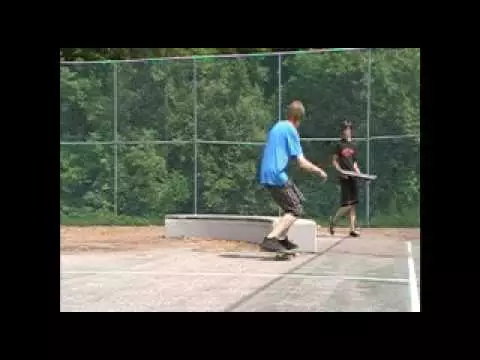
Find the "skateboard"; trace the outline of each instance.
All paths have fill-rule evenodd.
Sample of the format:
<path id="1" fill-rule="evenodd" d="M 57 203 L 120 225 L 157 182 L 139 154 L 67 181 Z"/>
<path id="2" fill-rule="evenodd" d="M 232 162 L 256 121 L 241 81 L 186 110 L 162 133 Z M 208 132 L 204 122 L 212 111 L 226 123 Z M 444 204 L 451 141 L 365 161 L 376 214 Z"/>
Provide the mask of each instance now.
<path id="1" fill-rule="evenodd" d="M 284 250 L 286 251 L 272 252 L 267 251 L 253 252 L 248 252 L 244 251 L 236 252 L 231 252 L 222 254 L 222 256 L 227 257 L 237 257 L 262 258 L 264 259 L 269 258 L 278 261 L 283 261 L 290 260 L 294 257 L 300 254 L 316 254 L 316 252 L 307 251 L 301 250 Z"/>
<path id="2" fill-rule="evenodd" d="M 365 180 L 376 180 L 377 176 L 376 175 L 357 173 L 352 171 L 348 171 L 344 170 L 343 172 L 342 170 L 342 174 L 354 177 Z"/>
<path id="3" fill-rule="evenodd" d="M 298 253 L 291 250 L 287 250 L 285 251 L 281 251 L 275 252 L 275 260 L 281 261 L 290 260 L 294 257 L 298 255 Z"/>
<path id="4" fill-rule="evenodd" d="M 275 253 L 277 258 L 280 260 L 285 260 L 283 259 L 289 260 L 293 257 L 297 256 L 301 254 L 307 254 L 312 255 L 321 253 L 319 252 L 302 250 L 295 249 L 297 250 L 288 250 L 277 252 Z"/>

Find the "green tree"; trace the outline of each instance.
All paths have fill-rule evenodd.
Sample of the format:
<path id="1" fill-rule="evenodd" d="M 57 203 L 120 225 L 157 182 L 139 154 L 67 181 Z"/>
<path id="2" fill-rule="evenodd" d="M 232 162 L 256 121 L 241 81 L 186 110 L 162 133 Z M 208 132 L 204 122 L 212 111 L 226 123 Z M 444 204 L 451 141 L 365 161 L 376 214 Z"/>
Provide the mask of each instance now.
<path id="1" fill-rule="evenodd" d="M 278 93 L 282 93 L 282 112 L 292 99 L 301 99 L 307 107 L 307 117 L 300 129 L 301 137 L 339 137 L 338 123 L 344 116 L 354 120 L 356 137 L 366 137 L 367 109 L 370 103 L 370 135 L 419 135 L 419 49 L 391 50 L 372 50 L 371 92 L 369 97 L 369 51 L 290 55 L 282 56 L 281 70 L 275 57 L 259 56 L 237 59 L 154 60 L 123 63 L 69 64 L 60 66 L 60 89 L 61 141 L 97 141 L 112 142 L 114 138 L 114 119 L 117 114 L 119 139 L 130 143 L 118 146 L 118 214 L 145 218 L 160 217 L 169 212 L 191 212 L 193 207 L 195 115 L 198 121 L 198 208 L 200 212 L 252 214 L 276 214 L 277 210 L 265 191 L 259 187 L 256 175 L 262 147 L 257 145 L 212 144 L 204 142 L 219 141 L 262 142 L 268 130 L 278 117 Z M 370 187 L 372 223 L 380 225 L 419 225 L 419 136 L 402 139 L 371 139 L 370 144 L 370 171 L 379 177 Z M 89 214 L 97 216 L 113 212 L 114 164 L 115 145 L 65 145 L 61 147 L 61 212 L 64 217 Z M 315 162 L 327 167 L 331 180 L 323 184 L 314 176 L 292 169 L 292 174 L 307 197 L 307 217 L 325 218 L 338 204 L 338 186 L 335 181 L 335 173 L 329 164 L 335 141 L 304 142 L 305 154 Z M 277 49 L 81 49 L 61 49 L 61 57 L 67 60 L 96 60 L 145 58 L 268 51 Z M 366 171 L 367 142 L 359 139 L 360 165 Z M 364 189 L 361 185 L 360 217 L 364 219 Z M 183 140 L 182 144 L 159 144 L 158 141 Z M 282 85 L 278 87 L 279 71 L 282 76 Z"/>

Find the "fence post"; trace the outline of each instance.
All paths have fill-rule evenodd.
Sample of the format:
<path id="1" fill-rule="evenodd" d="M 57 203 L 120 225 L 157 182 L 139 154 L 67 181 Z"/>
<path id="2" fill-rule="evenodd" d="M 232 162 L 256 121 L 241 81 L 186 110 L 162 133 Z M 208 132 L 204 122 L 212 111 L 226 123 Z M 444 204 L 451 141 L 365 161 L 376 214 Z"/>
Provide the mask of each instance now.
<path id="1" fill-rule="evenodd" d="M 197 129 L 198 131 L 197 110 L 198 112 L 197 105 L 197 66 L 196 61 L 197 60 L 193 59 L 193 87 L 194 117 L 194 140 L 193 138 L 194 146 L 194 214 L 197 214 L 198 192 L 198 134 Z"/>
<path id="2" fill-rule="evenodd" d="M 118 71 L 117 64 L 115 61 L 113 64 L 113 85 L 114 107 L 114 217 L 118 216 Z"/>
<path id="3" fill-rule="evenodd" d="M 370 158 L 370 127 L 371 105 L 371 84 L 372 80 L 371 76 L 372 54 L 372 50 L 369 48 L 368 53 L 367 88 L 367 123 L 366 133 L 367 156 L 366 161 L 367 173 L 371 175 Z M 367 226 L 370 226 L 370 182 L 366 182 L 366 214 Z"/>
<path id="4" fill-rule="evenodd" d="M 280 54 L 276 56 L 278 56 L 278 114 L 277 116 L 279 121 L 282 117 L 282 55 Z"/>
<path id="5" fill-rule="evenodd" d="M 281 120 L 282 118 L 282 55 L 278 53 L 277 57 L 278 77 L 278 107 L 277 112 L 278 112 L 277 116 L 277 120 Z M 278 215 L 280 218 L 281 214 L 281 209 L 282 208 L 278 207 Z"/>

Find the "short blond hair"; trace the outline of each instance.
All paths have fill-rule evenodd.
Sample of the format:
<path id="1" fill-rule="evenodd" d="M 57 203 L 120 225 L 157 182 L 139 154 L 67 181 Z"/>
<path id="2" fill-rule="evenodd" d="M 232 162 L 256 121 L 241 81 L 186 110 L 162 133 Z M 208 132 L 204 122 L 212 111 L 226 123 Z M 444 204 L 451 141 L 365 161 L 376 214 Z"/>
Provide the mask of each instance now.
<path id="1" fill-rule="evenodd" d="M 289 105 L 288 110 L 288 118 L 292 118 L 294 120 L 301 120 L 305 114 L 305 110 L 304 106 L 301 101 L 297 100 L 295 100 Z"/>

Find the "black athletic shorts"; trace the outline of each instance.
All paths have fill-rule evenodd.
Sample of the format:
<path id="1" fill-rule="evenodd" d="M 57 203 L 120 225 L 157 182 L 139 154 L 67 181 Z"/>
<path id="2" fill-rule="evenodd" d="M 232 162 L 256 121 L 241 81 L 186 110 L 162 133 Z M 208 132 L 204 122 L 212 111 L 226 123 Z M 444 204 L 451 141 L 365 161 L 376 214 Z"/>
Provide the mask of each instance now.
<path id="1" fill-rule="evenodd" d="M 285 213 L 290 213 L 297 217 L 302 215 L 303 211 L 303 204 L 304 199 L 303 195 L 293 182 L 289 181 L 286 185 L 282 187 L 276 186 L 266 186 L 275 202 Z"/>
<path id="2" fill-rule="evenodd" d="M 358 191 L 357 180 L 351 176 L 346 179 L 340 179 L 341 195 L 341 206 L 346 206 L 353 205 L 358 203 Z"/>

